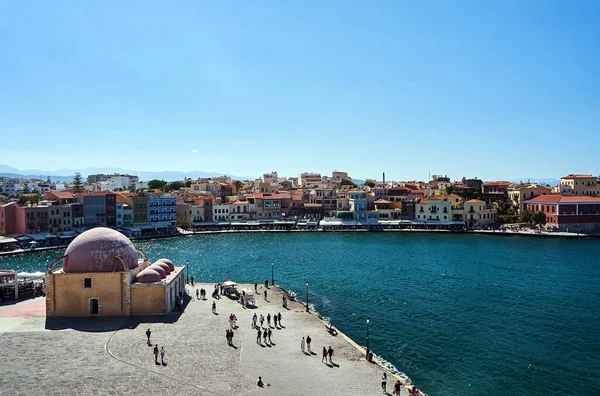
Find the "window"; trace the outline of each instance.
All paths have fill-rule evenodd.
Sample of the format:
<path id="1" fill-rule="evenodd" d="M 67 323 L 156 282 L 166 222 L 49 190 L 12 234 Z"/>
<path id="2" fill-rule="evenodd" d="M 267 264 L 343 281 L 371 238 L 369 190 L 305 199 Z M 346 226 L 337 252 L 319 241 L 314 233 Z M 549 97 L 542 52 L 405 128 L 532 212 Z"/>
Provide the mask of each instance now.
<path id="1" fill-rule="evenodd" d="M 92 279 L 90 278 L 84 278 L 84 288 L 91 288 L 92 286 Z"/>

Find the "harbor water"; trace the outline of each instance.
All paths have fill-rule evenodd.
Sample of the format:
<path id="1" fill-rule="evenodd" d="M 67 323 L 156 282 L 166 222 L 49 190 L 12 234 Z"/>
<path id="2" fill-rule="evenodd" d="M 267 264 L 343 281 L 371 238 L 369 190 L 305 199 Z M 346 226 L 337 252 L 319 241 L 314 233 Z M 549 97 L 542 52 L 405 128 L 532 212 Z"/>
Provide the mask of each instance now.
<path id="1" fill-rule="evenodd" d="M 497 395 L 600 394 L 600 241 L 418 233 L 391 233 L 263 233 L 204 235 L 134 242 L 153 260 L 167 256 L 179 265 L 189 261 L 188 268 L 198 282 L 217 282 L 227 278 L 246 283 L 270 281 L 273 261 L 275 282 L 288 290 L 296 292 L 299 300 L 305 301 L 307 280 L 309 301 L 320 314 L 361 345 L 366 345 L 366 316 L 370 317 L 369 346 L 379 356 L 407 375 L 417 386 L 430 395 Z M 46 269 L 48 262 L 64 253 L 59 250 L 0 258 L 0 268 L 31 272 Z"/>

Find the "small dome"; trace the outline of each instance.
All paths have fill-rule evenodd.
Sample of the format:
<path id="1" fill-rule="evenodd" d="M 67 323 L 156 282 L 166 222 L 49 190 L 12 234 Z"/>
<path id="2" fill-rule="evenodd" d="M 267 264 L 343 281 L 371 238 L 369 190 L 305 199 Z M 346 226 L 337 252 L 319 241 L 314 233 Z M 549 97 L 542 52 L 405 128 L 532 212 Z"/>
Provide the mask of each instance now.
<path id="1" fill-rule="evenodd" d="M 147 283 L 160 282 L 161 280 L 161 275 L 155 270 L 151 268 L 146 268 L 138 273 L 136 277 L 136 281 L 142 283 Z"/>
<path id="2" fill-rule="evenodd" d="M 120 272 L 124 271 L 122 259 L 130 270 L 138 266 L 138 254 L 132 242 L 126 237 L 118 231 L 104 227 L 97 227 L 84 232 L 75 238 L 66 249 L 63 270 L 66 273 L 101 272 Z"/>
<path id="3" fill-rule="evenodd" d="M 167 276 L 168 275 L 171 273 L 171 270 L 168 264 L 162 261 L 158 261 L 153 264 L 153 265 L 157 265 L 163 268 Z"/>
<path id="4" fill-rule="evenodd" d="M 165 270 L 161 266 L 156 264 L 152 264 L 152 265 L 147 268 L 149 268 L 159 273 L 162 279 L 166 278 L 166 274 Z"/>
<path id="5" fill-rule="evenodd" d="M 164 258 L 157 260 L 166 263 L 171 271 L 174 271 L 175 268 L 173 264 L 169 259 Z"/>

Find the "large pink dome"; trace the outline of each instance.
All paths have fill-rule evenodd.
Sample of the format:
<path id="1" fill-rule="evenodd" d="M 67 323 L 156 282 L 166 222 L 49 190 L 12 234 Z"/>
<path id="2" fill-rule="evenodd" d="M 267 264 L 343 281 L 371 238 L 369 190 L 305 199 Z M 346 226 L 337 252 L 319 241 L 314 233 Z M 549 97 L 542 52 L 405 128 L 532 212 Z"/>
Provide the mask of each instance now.
<path id="1" fill-rule="evenodd" d="M 124 271 L 123 264 L 117 257 L 118 256 L 125 262 L 130 270 L 138 266 L 138 254 L 133 244 L 129 239 L 119 232 L 109 228 L 102 227 L 98 227 L 90 230 L 86 231 L 75 238 L 69 245 L 65 253 L 66 257 L 64 260 L 63 270 L 67 273 L 98 272 L 120 272 Z"/>

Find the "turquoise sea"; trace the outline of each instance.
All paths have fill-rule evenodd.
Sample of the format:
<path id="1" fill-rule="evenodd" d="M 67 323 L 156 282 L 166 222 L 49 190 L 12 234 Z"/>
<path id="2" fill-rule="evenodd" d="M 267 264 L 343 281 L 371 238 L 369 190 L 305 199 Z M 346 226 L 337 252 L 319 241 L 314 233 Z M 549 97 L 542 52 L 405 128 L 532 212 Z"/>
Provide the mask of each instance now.
<path id="1" fill-rule="evenodd" d="M 371 318 L 369 330 L 371 349 L 407 375 L 420 388 L 431 395 L 504 395 L 600 394 L 600 241 L 412 233 L 255 233 L 249 234 L 208 235 L 136 242 L 153 260 L 166 257 L 181 265 L 189 259 L 189 267 L 198 282 L 220 282 L 224 275 L 239 282 L 263 282 L 271 277 L 271 262 L 274 261 L 275 280 L 285 288 L 297 292 L 302 301 L 305 297 L 305 281 L 309 280 L 309 300 L 322 315 L 331 319 L 336 326 L 362 345 L 366 344 L 366 315 Z M 63 252 L 53 252 L 0 258 L 0 267 L 26 271 L 45 270 L 47 262 Z"/>

